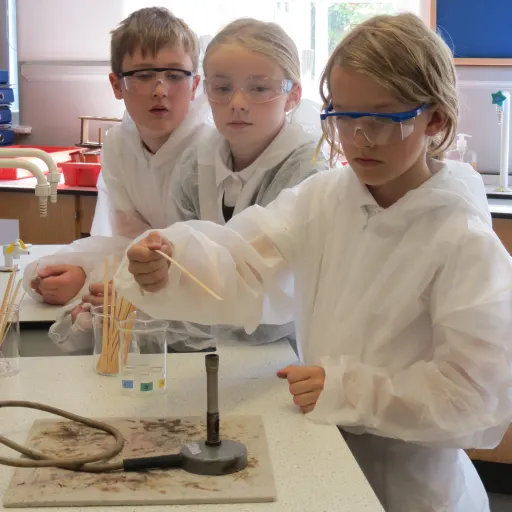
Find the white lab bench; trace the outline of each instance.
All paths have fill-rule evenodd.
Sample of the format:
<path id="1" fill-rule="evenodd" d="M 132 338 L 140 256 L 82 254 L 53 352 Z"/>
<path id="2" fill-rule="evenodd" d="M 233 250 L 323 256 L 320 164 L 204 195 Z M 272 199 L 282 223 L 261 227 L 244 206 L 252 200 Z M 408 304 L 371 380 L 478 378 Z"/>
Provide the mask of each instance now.
<path id="1" fill-rule="evenodd" d="M 335 426 L 314 423 L 306 417 L 293 405 L 286 382 L 276 378 L 276 370 L 296 362 L 296 356 L 286 343 L 277 343 L 266 346 L 220 348 L 219 394 L 221 415 L 261 415 L 264 422 L 277 491 L 277 501 L 272 503 L 173 506 L 173 509 L 191 512 L 288 512 L 384 512 L 338 430 Z M 165 397 L 151 398 L 133 398 L 121 396 L 116 378 L 99 376 L 92 370 L 92 356 L 22 358 L 20 374 L 0 381 L 1 399 L 38 401 L 90 417 L 148 417 L 204 415 L 205 399 L 204 354 L 174 354 L 168 356 L 168 370 L 169 388 Z M 6 409 L 1 411 L 0 433 L 19 443 L 23 443 L 34 419 L 49 417 L 46 413 L 21 409 Z M 0 467 L 0 495 L 4 494 L 13 472 L 12 468 Z M 168 511 L 168 506 L 138 506 L 129 508 L 136 512 Z M 0 446 L 0 454 L 12 456 L 12 452 Z M 126 511 L 128 507 L 109 507 L 108 510 Z M 46 508 L 57 512 L 61 509 Z M 106 506 L 95 510 L 107 510 Z M 67 508 L 74 511 L 81 508 Z"/>

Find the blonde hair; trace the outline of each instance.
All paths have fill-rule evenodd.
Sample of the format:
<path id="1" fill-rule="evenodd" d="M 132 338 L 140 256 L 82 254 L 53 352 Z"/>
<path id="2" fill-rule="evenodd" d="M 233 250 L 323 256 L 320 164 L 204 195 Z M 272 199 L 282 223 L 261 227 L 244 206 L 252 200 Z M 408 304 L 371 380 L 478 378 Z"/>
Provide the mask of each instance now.
<path id="1" fill-rule="evenodd" d="M 443 152 L 453 143 L 456 133 L 459 110 L 456 88 L 456 75 L 452 52 L 440 36 L 430 29 L 415 14 L 405 13 L 393 16 L 389 15 L 376 16 L 357 26 L 344 37 L 333 52 L 322 73 L 320 81 L 320 93 L 325 109 L 331 102 L 330 75 L 335 65 L 349 68 L 369 76 L 395 95 L 399 100 L 416 105 L 427 104 L 433 109 L 440 110 L 446 117 L 446 125 L 438 135 L 430 139 L 427 151 L 428 155 L 434 157 L 442 157 Z M 335 153 L 342 154 L 341 147 L 328 123 L 323 123 L 323 132 L 331 150 L 331 162 Z"/>
<path id="2" fill-rule="evenodd" d="M 230 23 L 217 34 L 211 41 L 206 50 L 203 61 L 203 68 L 209 55 L 217 45 L 226 44 L 238 44 L 248 50 L 260 53 L 269 58 L 281 67 L 287 79 L 291 80 L 295 84 L 300 84 L 300 60 L 297 48 L 291 37 L 277 23 L 265 22 L 250 18 L 241 18 Z"/>
<path id="3" fill-rule="evenodd" d="M 199 60 L 199 42 L 197 36 L 184 21 L 178 18 L 165 8 L 153 7 L 138 10 L 134 12 L 121 22 L 117 28 L 111 32 L 111 67 L 113 72 L 117 74 L 121 72 L 123 59 L 127 55 L 132 56 L 138 48 L 144 56 L 151 53 L 154 57 L 163 47 L 179 47 L 190 56 L 193 66 L 193 73 L 197 72 Z"/>

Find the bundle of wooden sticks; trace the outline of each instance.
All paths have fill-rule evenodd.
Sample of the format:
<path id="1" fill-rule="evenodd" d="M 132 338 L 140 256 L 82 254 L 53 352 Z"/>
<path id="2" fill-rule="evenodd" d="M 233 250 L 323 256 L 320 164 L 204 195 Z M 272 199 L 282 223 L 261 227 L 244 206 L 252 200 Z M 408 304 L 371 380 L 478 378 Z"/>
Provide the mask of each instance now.
<path id="1" fill-rule="evenodd" d="M 15 276 L 17 271 L 17 267 L 14 267 L 10 274 L 6 289 L 0 305 L 0 350 L 7 337 L 12 321 L 12 315 L 15 309 L 17 296 L 22 282 L 21 278 L 15 286 Z"/>
<path id="2" fill-rule="evenodd" d="M 117 374 L 119 371 L 119 333 L 118 322 L 125 320 L 135 311 L 135 307 L 128 301 L 121 297 L 117 296 L 114 286 L 112 286 L 112 291 L 110 294 L 109 265 L 109 259 L 105 260 L 104 285 L 104 296 L 102 334 L 102 349 L 101 354 L 97 362 L 97 371 L 101 374 Z M 118 263 L 116 256 L 113 262 L 113 274 L 117 270 Z"/>

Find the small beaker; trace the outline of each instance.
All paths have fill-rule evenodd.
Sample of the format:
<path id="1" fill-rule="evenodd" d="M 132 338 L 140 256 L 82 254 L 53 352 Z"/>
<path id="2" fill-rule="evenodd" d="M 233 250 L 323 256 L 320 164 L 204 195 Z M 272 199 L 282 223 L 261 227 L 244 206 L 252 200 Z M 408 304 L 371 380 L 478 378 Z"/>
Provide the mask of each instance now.
<path id="1" fill-rule="evenodd" d="M 122 394 L 132 396 L 149 396 L 155 394 L 165 393 L 167 387 L 166 368 L 167 345 L 166 340 L 166 331 L 168 327 L 168 322 L 160 320 L 144 319 L 135 311 L 125 320 L 119 322 L 119 370 Z"/>
<path id="2" fill-rule="evenodd" d="M 114 308 L 110 305 L 106 308 L 102 305 L 91 308 L 93 331 L 94 340 L 93 361 L 93 368 L 98 374 L 108 376 L 116 376 L 119 372 L 118 341 L 118 323 L 113 313 Z"/>
<path id="3" fill-rule="evenodd" d="M 19 307 L 14 305 L 8 310 L 0 313 L 0 377 L 13 375 L 19 372 L 20 356 L 20 337 L 19 314 Z"/>

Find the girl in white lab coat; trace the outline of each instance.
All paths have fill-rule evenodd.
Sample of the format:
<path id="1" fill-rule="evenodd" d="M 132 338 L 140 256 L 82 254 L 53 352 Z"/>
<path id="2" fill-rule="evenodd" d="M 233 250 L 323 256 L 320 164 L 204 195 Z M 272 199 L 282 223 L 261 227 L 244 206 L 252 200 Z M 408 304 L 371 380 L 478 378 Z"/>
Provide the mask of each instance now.
<path id="1" fill-rule="evenodd" d="M 295 321 L 301 364 L 281 369 L 279 376 L 287 379 L 294 402 L 312 419 L 337 424 L 385 509 L 390 512 L 489 512 L 488 496 L 464 449 L 496 447 L 512 418 L 512 359 L 510 337 L 512 330 L 512 259 L 493 231 L 482 179 L 469 165 L 437 159 L 453 140 L 458 114 L 455 71 L 451 53 L 442 39 L 411 14 L 375 17 L 354 29 L 336 48 L 322 76 L 325 133 L 334 151 L 343 151 L 350 166 L 344 170 L 320 173 L 282 194 L 266 208 L 255 206 L 243 211 L 224 226 L 198 221 L 180 222 L 159 233 L 145 235 L 128 250 L 114 281 L 122 294 L 154 317 L 242 325 L 249 333 L 262 321 Z M 215 300 L 152 249 L 164 249 L 222 298 Z M 153 293 L 140 294 L 140 286 Z"/>
<path id="2" fill-rule="evenodd" d="M 291 37 L 278 25 L 244 17 L 229 24 L 212 39 L 203 58 L 204 74 L 204 91 L 209 101 L 216 129 L 186 152 L 179 166 L 181 171 L 175 174 L 173 192 L 178 208 L 178 221 L 202 219 L 224 225 L 235 214 L 254 204 L 266 206 L 275 199 L 284 188 L 293 187 L 318 171 L 329 167 L 322 154 L 313 162 L 321 131 L 319 116 L 311 115 L 312 102 L 298 106 L 301 99 L 300 60 L 296 46 Z M 244 330 L 226 326 L 214 326 L 213 332 L 220 343 L 245 342 L 254 344 L 265 343 L 287 338 L 294 344 L 294 331 L 293 322 L 286 325 L 260 325 L 249 337 Z M 295 114 L 305 114 L 301 123 L 295 121 Z"/>
<path id="3" fill-rule="evenodd" d="M 119 190 L 112 188 L 120 205 L 129 203 L 123 196 L 132 189 L 134 205 L 140 199 L 140 210 L 149 200 L 143 191 L 153 191 L 153 207 L 145 216 L 151 227 L 158 228 L 166 218 L 168 224 L 177 221 L 199 219 L 224 224 L 233 215 L 254 204 L 267 205 L 285 188 L 294 186 L 328 165 L 321 153 L 313 164 L 316 147 L 321 136 L 319 116 L 311 118 L 312 104 L 302 105 L 300 113 L 296 110 L 301 99 L 300 62 L 295 42 L 277 24 L 242 18 L 228 25 L 210 43 L 204 57 L 205 90 L 217 129 L 204 130 L 201 141 L 187 149 L 176 166 L 177 173 L 167 173 L 167 179 L 172 176 L 170 185 L 156 187 L 151 180 L 152 172 L 146 176 L 150 181 L 146 188 L 131 181 Z M 261 325 L 249 337 L 244 330 L 226 326 L 204 326 L 172 321 L 168 344 L 178 351 L 211 348 L 215 339 L 224 343 L 234 342 L 265 343 L 285 339 L 295 346 L 294 326 L 292 322 L 282 325 Z M 102 298 L 95 293 L 103 288 L 93 282 L 102 280 L 104 254 L 117 254 L 124 241 L 119 238 L 94 237 L 86 241 L 73 243 L 73 250 L 65 253 L 66 258 L 74 257 L 77 263 L 87 269 L 92 288 L 84 296 L 83 303 L 101 303 Z M 90 314 L 78 307 L 72 315 L 69 307 L 50 330 L 50 336 L 63 351 L 87 350 L 92 343 Z M 95 255 L 84 251 L 84 246 L 95 250 L 99 264 L 87 265 Z M 140 234 L 136 229 L 138 224 L 131 223 L 132 230 L 122 234 L 134 236 Z M 296 112 L 303 115 L 300 123 L 293 120 Z M 117 158 L 124 162 L 128 156 L 119 153 Z M 135 131 L 131 136 L 135 145 Z M 138 199 L 137 188 L 141 191 Z"/>

